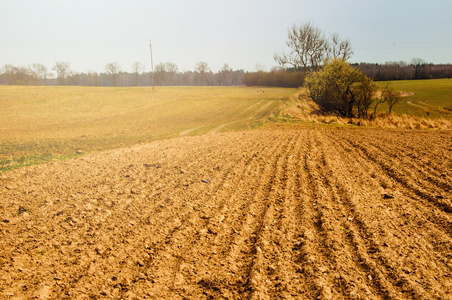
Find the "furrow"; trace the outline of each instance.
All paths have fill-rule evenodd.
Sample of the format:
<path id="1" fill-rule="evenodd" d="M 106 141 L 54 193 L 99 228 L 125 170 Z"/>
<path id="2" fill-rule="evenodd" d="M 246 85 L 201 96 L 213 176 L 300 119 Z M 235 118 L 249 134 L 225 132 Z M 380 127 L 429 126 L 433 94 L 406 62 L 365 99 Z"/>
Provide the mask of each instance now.
<path id="1" fill-rule="evenodd" d="M 394 183 L 395 180 L 389 175 L 379 163 L 372 159 L 368 159 L 370 154 L 360 148 L 354 143 L 350 141 L 350 137 L 335 137 L 334 135 L 330 135 L 331 140 L 337 140 L 337 145 L 344 149 L 345 152 L 355 152 L 358 156 L 359 164 L 362 168 L 355 168 L 358 170 L 364 169 L 368 171 L 364 172 L 367 177 L 371 177 L 369 181 L 379 180 L 379 187 L 375 186 L 376 190 L 381 191 L 383 198 L 391 199 L 398 188 L 396 183 Z M 411 190 L 406 188 L 402 192 L 410 197 L 405 198 L 418 210 L 423 211 L 419 216 L 418 222 L 424 226 L 425 220 L 424 216 L 428 216 L 427 220 L 433 223 L 443 231 L 448 233 L 452 238 L 452 222 L 447 214 L 444 214 L 441 210 L 433 209 L 433 205 L 429 202 L 419 197 Z M 387 203 L 381 203 L 382 207 Z M 397 193 L 401 195 L 401 192 Z"/>
<path id="2" fill-rule="evenodd" d="M 416 266 L 419 257 L 413 257 L 410 248 L 422 253 L 424 261 L 429 261 L 431 254 L 424 250 L 441 241 L 450 243 L 450 239 L 434 227 L 430 229 L 418 226 L 412 219 L 423 215 L 411 212 L 411 205 L 404 208 L 394 207 L 396 212 L 384 217 L 387 223 L 383 228 L 379 223 L 379 216 L 370 217 L 362 214 L 362 212 L 382 211 L 382 207 L 386 207 L 385 199 L 378 200 L 378 190 L 371 186 L 378 186 L 378 179 L 369 174 L 374 174 L 373 165 L 369 164 L 370 160 L 362 159 L 354 160 L 350 159 L 346 160 L 342 159 L 343 164 L 336 164 L 332 170 L 337 174 L 344 174 L 343 169 L 353 170 L 357 173 L 355 177 L 368 184 L 368 191 L 359 186 L 360 182 L 354 183 L 355 187 L 347 185 L 347 177 L 335 176 L 329 178 L 339 178 L 335 184 L 344 196 L 344 203 L 348 209 L 348 214 L 354 217 L 351 224 L 364 234 L 368 255 L 372 260 L 366 262 L 366 266 L 373 266 L 375 261 L 386 268 L 386 273 L 383 269 L 383 273 L 394 275 L 384 277 L 395 279 L 391 282 L 395 286 L 400 285 L 405 296 L 407 291 L 419 298 L 428 299 L 435 293 L 441 297 L 447 297 L 442 291 L 444 287 L 439 286 L 427 276 L 413 275 L 413 269 L 418 268 L 420 272 L 428 272 L 429 264 Z M 335 145 L 341 145 L 337 150 L 342 158 L 349 153 L 357 153 L 342 145 L 339 137 L 331 135 L 331 140 L 335 140 Z M 450 274 L 450 261 L 439 252 L 435 254 L 443 261 L 443 267 L 438 266 L 438 273 Z M 427 229 L 438 237 L 429 241 L 424 241 L 424 233 Z M 355 196 L 360 189 L 363 196 L 360 200 Z M 425 286 L 433 286 L 432 291 L 426 293 Z M 350 235 L 353 239 L 358 240 L 360 235 Z M 407 250 L 399 245 L 409 245 Z"/>
<path id="3" fill-rule="evenodd" d="M 282 197 L 283 204 L 280 211 L 281 218 L 277 220 L 276 224 L 278 231 L 279 245 L 283 253 L 280 259 L 275 276 L 286 278 L 287 284 L 279 286 L 278 293 L 279 297 L 284 299 L 299 298 L 312 298 L 312 292 L 308 289 L 317 284 L 313 278 L 304 272 L 305 262 L 305 257 L 303 252 L 303 232 L 308 229 L 303 229 L 306 225 L 303 218 L 304 201 L 307 197 L 306 193 L 307 187 L 306 182 L 302 180 L 303 167 L 305 163 L 308 146 L 307 140 L 310 134 L 310 130 L 304 130 L 299 133 L 295 147 L 292 153 L 289 157 L 285 172 L 286 185 L 284 189 L 278 196 Z M 311 266 L 305 266 L 309 269 Z"/>
<path id="4" fill-rule="evenodd" d="M 273 208 L 269 199 L 270 194 L 276 179 L 275 175 L 281 160 L 288 148 L 291 142 L 284 138 L 284 143 L 277 142 L 282 145 L 273 153 L 270 166 L 267 165 L 265 170 L 262 175 L 263 181 L 258 189 L 246 214 L 240 230 L 231 245 L 232 247 L 227 251 L 228 255 L 225 259 L 229 264 L 228 269 L 238 270 L 240 275 L 238 276 L 244 284 L 242 292 L 249 295 L 249 297 L 258 292 L 262 292 L 262 287 L 258 285 L 260 272 L 257 269 L 262 259 L 263 252 L 258 243 L 266 215 L 270 213 Z M 242 266 L 241 271 L 236 269 L 240 263 Z M 286 137 L 293 141 L 293 134 Z"/>
<path id="5" fill-rule="evenodd" d="M 357 137 L 362 140 L 357 143 L 374 147 L 378 151 L 382 153 L 380 156 L 385 157 L 388 161 L 388 165 L 397 166 L 397 171 L 405 176 L 410 177 L 411 180 L 417 182 L 417 185 L 425 188 L 434 185 L 431 189 L 438 188 L 442 189 L 444 194 L 449 194 L 452 190 L 452 184 L 445 178 L 443 178 L 444 172 L 433 169 L 430 166 L 431 162 L 429 159 L 427 164 L 422 162 L 422 161 L 415 159 L 418 154 L 414 153 L 405 154 L 406 150 L 402 148 L 398 148 L 399 152 L 394 152 L 394 150 L 390 147 L 395 145 L 390 143 L 390 141 L 382 141 L 379 139 L 369 141 L 367 137 Z M 422 157 L 428 156 L 426 154 Z"/>
<path id="6" fill-rule="evenodd" d="M 299 133 L 295 132 L 291 132 L 291 136 L 288 142 L 288 147 L 278 154 L 280 157 L 277 162 L 273 177 L 273 181 L 265 205 L 268 207 L 260 219 L 260 223 L 257 228 L 256 233 L 256 255 L 251 269 L 250 278 L 252 285 L 252 291 L 249 299 L 260 299 L 274 295 L 280 297 L 290 297 L 289 288 L 294 273 L 292 266 L 285 261 L 285 258 L 290 257 L 289 249 L 287 240 L 292 236 L 287 236 L 287 225 L 286 218 L 290 218 L 293 216 L 291 211 L 290 200 L 293 194 L 293 179 L 291 186 L 289 182 L 289 177 L 292 171 L 293 161 L 293 156 L 301 139 Z"/>
<path id="7" fill-rule="evenodd" d="M 274 143 L 269 147 L 265 145 L 254 145 L 256 152 L 256 164 L 249 167 L 247 178 L 238 182 L 234 187 L 234 193 L 225 193 L 224 197 L 227 203 L 220 215 L 225 217 L 221 227 L 215 233 L 215 237 L 211 243 L 194 249 L 208 249 L 206 254 L 210 256 L 209 267 L 215 271 L 207 274 L 197 282 L 203 287 L 205 293 L 214 297 L 221 295 L 225 297 L 235 297 L 249 291 L 250 281 L 249 277 L 251 260 L 250 253 L 256 252 L 255 245 L 256 233 L 252 232 L 254 224 L 262 211 L 263 205 L 258 202 L 268 193 L 266 186 L 272 183 L 268 176 L 272 173 L 272 166 L 269 162 L 275 159 L 275 153 L 279 153 L 284 144 Z M 271 134 L 265 138 L 272 138 Z M 190 256 L 197 256 L 190 253 Z"/>
<path id="8" fill-rule="evenodd" d="M 223 279 L 212 276 L 206 276 L 201 272 L 207 266 L 195 266 L 198 262 L 193 262 L 193 258 L 202 258 L 202 264 L 208 264 L 211 268 L 215 267 L 210 263 L 215 263 L 214 257 L 220 254 L 221 249 L 215 249 L 218 243 L 227 236 L 233 234 L 233 231 L 228 231 L 227 222 L 226 218 L 230 217 L 231 210 L 239 211 L 246 208 L 242 204 L 249 205 L 248 201 L 242 202 L 235 199 L 237 194 L 243 191 L 243 185 L 245 182 L 256 187 L 260 186 L 258 182 L 253 183 L 249 181 L 250 177 L 249 175 L 254 169 L 259 169 L 260 161 L 253 155 L 241 164 L 233 165 L 233 169 L 238 171 L 228 171 L 228 175 L 224 177 L 216 187 L 213 194 L 207 197 L 211 199 L 217 199 L 215 205 L 201 205 L 193 211 L 190 211 L 184 219 L 184 223 L 176 229 L 177 234 L 173 233 L 170 238 L 166 239 L 166 247 L 162 251 L 171 255 L 173 264 L 169 266 L 167 264 L 162 266 L 162 262 L 158 262 L 152 269 L 159 270 L 161 274 L 163 269 L 168 267 L 171 271 L 165 273 L 170 274 L 170 278 L 163 277 L 160 281 L 163 285 L 167 285 L 169 281 L 174 283 L 173 289 L 183 288 L 187 284 L 199 284 L 202 288 L 206 289 L 207 282 L 210 282 L 208 286 L 217 286 Z M 179 280 L 184 273 L 187 278 L 183 280 Z M 161 255 L 155 255 L 155 257 L 161 257 Z M 228 182 L 227 187 L 224 182 Z M 157 285 L 155 289 L 159 289 Z"/>
<path id="9" fill-rule="evenodd" d="M 315 164 L 312 158 L 318 155 L 319 151 L 316 138 L 310 130 L 309 135 L 306 139 L 307 145 L 307 150 L 304 154 L 304 163 L 297 176 L 297 184 L 305 189 L 299 197 L 300 204 L 297 208 L 299 233 L 296 237 L 297 244 L 294 245 L 293 250 L 295 254 L 294 260 L 298 271 L 304 278 L 306 284 L 305 289 L 299 292 L 309 298 L 330 298 L 339 293 L 340 287 L 340 283 L 336 277 L 327 275 L 332 271 L 330 263 L 330 252 L 327 248 L 331 246 L 327 230 L 328 230 L 323 210 L 324 209 L 325 195 L 321 195 L 323 191 L 316 177 Z"/>
<path id="10" fill-rule="evenodd" d="M 333 144 L 337 147 L 335 147 L 325 139 L 326 144 L 323 148 L 326 152 L 321 164 L 325 175 L 322 178 L 324 185 L 329 187 L 333 196 L 332 206 L 331 210 L 337 210 L 342 217 L 336 226 L 341 228 L 340 236 L 342 236 L 346 247 L 345 256 L 347 253 L 352 255 L 351 260 L 355 266 L 351 268 L 351 272 L 356 269 L 362 271 L 357 274 L 358 278 L 353 278 L 349 271 L 343 272 L 352 278 L 346 284 L 348 291 L 352 296 L 356 289 L 360 290 L 370 298 L 381 292 L 388 298 L 402 298 L 402 292 L 397 285 L 397 281 L 392 279 L 392 274 L 386 269 L 388 268 L 383 260 L 377 262 L 369 257 L 369 253 L 379 249 L 380 247 L 373 239 L 371 234 L 364 222 L 358 222 L 360 213 L 351 203 L 349 192 L 344 186 L 350 172 L 350 168 L 343 168 L 341 161 L 348 161 L 352 159 L 350 153 L 338 153 L 337 143 Z M 351 263 L 343 262 L 338 264 L 345 267 Z"/>
<path id="11" fill-rule="evenodd" d="M 375 185 L 375 192 L 380 190 L 383 195 L 382 200 L 380 200 L 378 205 L 373 205 L 376 209 L 381 210 L 385 208 L 392 208 L 400 211 L 398 218 L 406 221 L 400 221 L 405 224 L 411 221 L 416 228 L 421 232 L 427 231 L 435 233 L 436 239 L 445 240 L 450 240 L 452 237 L 452 221 L 450 216 L 437 209 L 434 209 L 430 203 L 425 201 L 409 190 L 404 189 L 399 191 L 397 185 L 392 183 L 393 179 L 380 168 L 382 167 L 373 161 L 368 159 L 366 155 L 360 149 L 354 148 L 353 144 L 343 139 L 342 142 L 337 142 L 341 149 L 346 153 L 354 152 L 358 155 L 356 165 L 361 166 L 354 169 L 361 173 L 356 178 L 368 178 L 366 182 L 378 181 Z M 403 207 L 390 205 L 392 197 L 400 201 L 404 200 Z M 392 196 L 386 200 L 388 194 Z M 416 212 L 410 214 L 411 209 Z M 446 263 L 450 267 L 452 264 Z M 334 140 L 333 136 L 329 137 Z"/>
<path id="12" fill-rule="evenodd" d="M 381 167 L 387 175 L 396 180 L 404 187 L 419 197 L 427 201 L 438 208 L 446 213 L 452 213 L 452 204 L 446 199 L 441 195 L 437 194 L 434 190 L 430 192 L 423 187 L 415 184 L 411 182 L 407 178 L 406 174 L 402 173 L 400 170 L 393 167 L 394 161 L 388 163 L 388 158 L 382 159 L 382 155 L 375 151 L 371 149 L 371 146 L 365 147 L 359 144 L 352 140 L 347 141 L 352 144 L 354 148 L 356 148 L 366 155 L 367 159 L 372 161 Z M 432 192 L 438 195 L 432 195 Z"/>
<path id="13" fill-rule="evenodd" d="M 357 294 L 366 295 L 366 298 L 378 299 L 377 295 L 384 291 L 388 297 L 396 295 L 390 289 L 385 287 L 391 287 L 379 270 L 371 272 L 366 263 L 366 257 L 355 251 L 355 244 L 351 242 L 349 237 L 352 232 L 358 232 L 350 223 L 350 212 L 344 209 L 343 204 L 343 195 L 341 191 L 337 189 L 338 175 L 332 171 L 331 164 L 337 167 L 337 159 L 335 156 L 334 148 L 328 142 L 323 135 L 317 135 L 316 140 L 320 142 L 318 154 L 310 158 L 314 161 L 311 176 L 316 178 L 318 187 L 317 193 L 321 195 L 321 201 L 315 206 L 319 212 L 319 218 L 316 224 L 320 231 L 322 230 L 324 238 L 323 245 L 328 245 L 326 255 L 330 262 L 330 266 L 326 273 L 327 276 L 334 279 L 335 284 L 335 293 L 345 295 L 350 298 L 354 298 Z M 346 159 L 348 156 L 341 156 L 341 159 Z"/>
<path id="14" fill-rule="evenodd" d="M 66 161 L 14 170 L 0 175 L 0 234 L 3 251 L 0 255 L 0 298 L 95 299 L 442 299 L 452 299 L 452 221 L 450 191 L 452 134 L 448 131 L 418 131 L 336 128 L 313 128 L 291 125 L 270 127 L 266 130 L 179 138 L 110 151 Z"/>
<path id="15" fill-rule="evenodd" d="M 368 232 L 360 230 L 354 225 L 352 216 L 354 214 L 344 206 L 344 202 L 348 201 L 347 197 L 342 188 L 343 176 L 347 177 L 348 170 L 340 169 L 341 161 L 350 159 L 350 153 L 343 153 L 339 154 L 337 151 L 337 145 L 332 145 L 326 136 L 322 135 L 319 139 L 323 141 L 321 157 L 317 165 L 318 175 L 324 188 L 328 190 L 328 194 L 331 196 L 328 202 L 327 211 L 334 212 L 336 217 L 329 218 L 330 226 L 335 233 L 331 237 L 334 243 L 333 250 L 331 254 L 340 270 L 340 279 L 343 284 L 344 293 L 348 294 L 352 298 L 358 293 L 365 294 L 367 298 L 379 298 L 377 295 L 382 292 L 387 297 L 394 298 L 396 294 L 391 291 L 391 286 L 378 268 L 372 267 L 366 252 L 362 251 L 366 246 L 362 239 L 369 239 Z"/>

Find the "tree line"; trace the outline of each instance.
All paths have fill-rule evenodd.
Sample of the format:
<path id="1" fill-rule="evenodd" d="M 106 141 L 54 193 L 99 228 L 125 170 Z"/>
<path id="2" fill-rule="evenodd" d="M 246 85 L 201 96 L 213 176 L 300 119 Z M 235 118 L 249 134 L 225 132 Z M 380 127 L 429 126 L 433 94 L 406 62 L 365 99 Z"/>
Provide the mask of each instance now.
<path id="1" fill-rule="evenodd" d="M 428 63 L 422 59 L 418 58 L 415 58 L 409 63 L 403 61 L 397 62 L 387 62 L 383 64 L 377 64 L 365 63 L 353 64 L 353 66 L 360 70 L 368 76 L 377 81 L 411 80 L 424 79 L 431 79 L 452 78 L 452 64 L 436 64 Z"/>
<path id="2" fill-rule="evenodd" d="M 124 71 L 119 64 L 115 62 L 107 64 L 103 72 L 88 71 L 80 73 L 72 70 L 69 62 L 56 62 L 51 69 L 42 64 L 38 63 L 32 64 L 27 67 L 6 64 L 0 67 L 0 84 L 7 85 L 58 85 L 103 86 L 149 86 L 153 85 L 160 86 L 178 85 L 191 86 L 233 86 L 242 85 L 242 77 L 245 72 L 244 70 L 234 70 L 226 64 L 217 72 L 212 72 L 210 68 L 206 62 L 201 61 L 196 64 L 193 71 L 187 70 L 180 72 L 177 65 L 171 62 L 159 63 L 154 67 L 154 72 L 144 72 L 145 66 L 138 62 L 134 63 L 131 67 L 131 72 Z"/>
<path id="3" fill-rule="evenodd" d="M 414 59 L 409 63 L 403 61 L 395 62 L 387 62 L 383 64 L 373 63 L 355 63 L 351 66 L 361 71 L 367 76 L 376 81 L 416 80 L 421 79 L 435 79 L 452 78 L 452 64 L 437 64 L 427 63 L 421 59 Z M 298 87 L 303 86 L 306 74 L 313 69 L 307 68 L 274 68 L 269 72 L 257 71 L 259 72 L 248 72 L 243 75 L 242 81 L 243 85 L 252 86 Z"/>
<path id="4" fill-rule="evenodd" d="M 143 72 L 144 66 L 139 63 L 132 64 L 132 72 L 123 71 L 117 63 L 106 64 L 105 72 L 97 72 L 91 71 L 79 73 L 70 69 L 70 64 L 66 62 L 57 62 L 52 69 L 48 69 L 45 65 L 37 63 L 26 67 L 16 66 L 9 64 L 3 65 L 0 69 L 0 84 L 7 85 L 69 85 L 92 86 L 152 86 L 152 72 Z M 246 72 L 242 70 L 232 70 L 226 63 L 220 71 L 213 73 L 205 62 L 198 63 L 193 71 L 186 71 L 180 72 L 176 64 L 168 62 L 156 64 L 154 72 L 154 82 L 155 86 L 172 85 L 202 85 L 235 86 L 239 85 L 256 86 L 287 87 L 298 87 L 303 86 L 308 68 L 275 67 L 269 73 L 262 70 L 255 72 Z M 383 81 L 429 79 L 452 78 L 452 64 L 437 64 L 427 63 L 421 59 L 414 59 L 409 63 L 403 61 L 395 62 L 387 62 L 383 64 L 369 63 L 356 63 L 351 65 L 360 70 L 367 76 L 376 81 Z"/>

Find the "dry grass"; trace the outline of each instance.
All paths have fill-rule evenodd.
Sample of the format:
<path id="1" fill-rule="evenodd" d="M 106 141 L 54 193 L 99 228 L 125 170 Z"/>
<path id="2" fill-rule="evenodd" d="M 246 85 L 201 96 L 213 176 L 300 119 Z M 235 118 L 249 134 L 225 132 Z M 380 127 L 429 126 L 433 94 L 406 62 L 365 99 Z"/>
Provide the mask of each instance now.
<path id="1" fill-rule="evenodd" d="M 369 127 L 399 129 L 435 129 L 448 130 L 452 129 L 452 121 L 447 119 L 441 118 L 432 119 L 408 115 L 407 114 L 397 115 L 393 113 L 389 114 L 381 112 L 377 112 L 375 116 L 372 113 L 369 119 L 347 118 L 334 115 L 326 115 L 320 112 L 319 107 L 309 98 L 304 89 L 299 89 L 297 96 L 292 97 L 295 103 L 291 107 L 284 110 L 281 114 L 281 118 L 302 120 L 304 122 L 323 124 L 340 125 L 351 125 Z"/>
<path id="2" fill-rule="evenodd" d="M 452 121 L 444 119 L 428 119 L 414 116 L 410 116 L 405 114 L 399 116 L 395 114 L 377 113 L 377 115 L 368 120 L 364 119 L 350 119 L 347 123 L 360 126 L 366 126 L 383 128 L 406 129 L 439 129 L 443 130 L 452 129 Z"/>

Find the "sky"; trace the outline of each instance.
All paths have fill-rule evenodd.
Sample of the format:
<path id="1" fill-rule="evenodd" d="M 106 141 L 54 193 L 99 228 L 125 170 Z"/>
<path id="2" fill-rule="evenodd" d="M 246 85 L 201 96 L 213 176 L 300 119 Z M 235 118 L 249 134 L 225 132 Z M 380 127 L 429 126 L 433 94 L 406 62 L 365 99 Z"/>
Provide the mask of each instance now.
<path id="1" fill-rule="evenodd" d="M 138 62 L 144 65 L 147 72 L 151 69 L 150 41 L 151 41 L 154 66 L 161 62 L 174 62 L 178 67 L 180 72 L 193 70 L 198 62 L 206 61 L 212 71 L 217 72 L 227 63 L 234 70 L 254 71 L 259 67 L 268 71 L 277 64 L 273 58 L 274 54 L 288 50 L 286 43 L 288 29 L 294 24 L 299 25 L 309 22 L 323 30 L 327 35 L 335 33 L 350 40 L 354 53 L 350 62 L 384 63 L 388 61 L 403 61 L 410 62 L 412 58 L 419 58 L 432 63 L 452 63 L 452 0 L 314 0 L 189 0 L 89 0 L 0 0 L 0 67 L 6 64 L 25 66 L 35 63 L 41 63 L 51 69 L 57 61 L 69 62 L 72 70 L 79 72 L 104 72 L 108 63 L 117 62 L 124 71 L 131 72 L 133 63 Z"/>

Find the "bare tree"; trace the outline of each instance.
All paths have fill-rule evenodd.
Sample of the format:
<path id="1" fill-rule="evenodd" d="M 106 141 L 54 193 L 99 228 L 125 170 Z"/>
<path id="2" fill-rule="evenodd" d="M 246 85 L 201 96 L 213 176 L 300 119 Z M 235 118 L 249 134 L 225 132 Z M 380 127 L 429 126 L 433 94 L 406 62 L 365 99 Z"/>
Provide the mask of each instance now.
<path id="1" fill-rule="evenodd" d="M 161 62 L 155 66 L 154 71 L 154 72 L 157 82 L 158 85 L 163 85 L 166 77 L 166 65 L 162 62 Z"/>
<path id="2" fill-rule="evenodd" d="M 374 117 L 376 114 L 377 108 L 379 104 L 383 103 L 387 103 L 389 110 L 388 108 L 388 113 L 390 114 L 394 106 L 400 102 L 401 100 L 400 94 L 393 89 L 389 82 L 388 82 L 383 89 L 382 89 L 380 93 L 380 97 L 378 99 L 374 108 Z"/>
<path id="3" fill-rule="evenodd" d="M 53 68 L 51 69 L 54 70 L 57 74 L 57 81 L 59 85 L 61 85 L 65 84 L 65 80 L 68 75 L 70 70 L 70 66 L 68 62 L 56 62 Z"/>
<path id="4" fill-rule="evenodd" d="M 132 68 L 134 75 L 134 85 L 137 86 L 139 85 L 139 81 L 140 73 L 142 73 L 144 70 L 145 66 L 139 62 L 135 62 L 132 66 Z"/>
<path id="5" fill-rule="evenodd" d="M 321 30 L 310 23 L 306 23 L 298 27 L 295 23 L 288 31 L 288 39 L 286 43 L 290 49 L 289 53 L 275 54 L 274 58 L 279 64 L 284 66 L 288 64 L 295 68 L 306 68 L 311 67 L 315 69 L 318 68 L 326 57 L 328 46 L 327 40 Z"/>
<path id="6" fill-rule="evenodd" d="M 106 65 L 105 68 L 106 72 L 111 76 L 113 86 L 117 86 L 118 82 L 118 75 L 121 70 L 121 69 L 118 63 L 117 62 L 113 62 Z"/>
<path id="7" fill-rule="evenodd" d="M 338 33 L 334 33 L 333 35 L 332 33 L 330 45 L 328 51 L 330 56 L 334 58 L 341 58 L 345 60 L 346 60 L 350 59 L 354 52 L 353 51 L 351 47 L 351 43 L 350 40 L 346 39 L 342 40 L 341 39 Z"/>
<path id="8" fill-rule="evenodd" d="M 46 66 L 42 64 L 38 63 L 35 63 L 31 65 L 30 64 L 29 68 L 32 75 L 35 79 L 37 84 L 41 84 L 41 81 L 44 80 L 44 85 L 46 85 L 47 77 L 49 74 Z"/>
<path id="9" fill-rule="evenodd" d="M 425 79 L 427 78 L 427 74 L 426 70 L 427 62 L 424 60 L 420 58 L 413 58 L 411 62 L 411 63 L 414 67 L 414 79 Z"/>
<path id="10" fill-rule="evenodd" d="M 7 84 L 10 85 L 11 85 L 16 83 L 16 72 L 17 74 L 16 68 L 11 64 L 4 64 L 0 69 L 0 71 L 5 79 Z"/>
<path id="11" fill-rule="evenodd" d="M 170 62 L 168 62 L 165 64 L 165 68 L 168 75 L 168 84 L 170 85 L 172 84 L 172 80 L 175 75 L 176 75 L 178 70 L 178 66 L 174 63 Z"/>
<path id="12" fill-rule="evenodd" d="M 307 68 L 319 69 L 323 62 L 328 58 L 340 58 L 346 60 L 350 58 L 353 53 L 350 41 L 347 39 L 341 40 L 337 33 L 333 34 L 330 42 L 325 36 L 321 29 L 309 23 L 306 23 L 300 26 L 294 25 L 288 30 L 288 39 L 286 43 L 290 50 L 288 53 L 274 54 L 274 58 L 281 66 L 290 65 L 297 69 L 302 68 L 306 69 Z"/>
<path id="13" fill-rule="evenodd" d="M 255 66 L 256 73 L 257 72 L 265 72 L 265 66 L 259 63 L 258 62 Z"/>
<path id="14" fill-rule="evenodd" d="M 383 97 L 383 93 L 381 90 L 376 100 L 375 106 L 374 109 L 373 117 L 376 117 L 377 108 L 379 104 L 381 104 L 385 102 L 385 98 Z M 384 89 L 384 90 L 389 88 L 389 82 Z"/>
<path id="15" fill-rule="evenodd" d="M 207 62 L 201 61 L 196 64 L 195 71 L 196 72 L 199 74 L 200 80 L 201 85 L 205 85 L 207 82 L 207 78 L 206 73 L 211 70 L 210 69 L 208 66 Z"/>
<path id="16" fill-rule="evenodd" d="M 35 65 L 37 64 L 31 64 L 33 65 L 29 65 L 28 70 L 33 79 L 33 84 L 40 84 L 40 77 L 38 73 L 38 71 Z"/>
<path id="17" fill-rule="evenodd" d="M 389 87 L 385 88 L 382 92 L 382 97 L 387 104 L 388 106 L 388 113 L 390 114 L 392 111 L 393 107 L 401 101 L 400 93 L 396 92 L 393 88 L 388 86 Z"/>
<path id="18" fill-rule="evenodd" d="M 231 76 L 232 70 L 226 62 L 219 72 L 220 85 L 227 85 L 227 82 L 228 80 Z"/>

